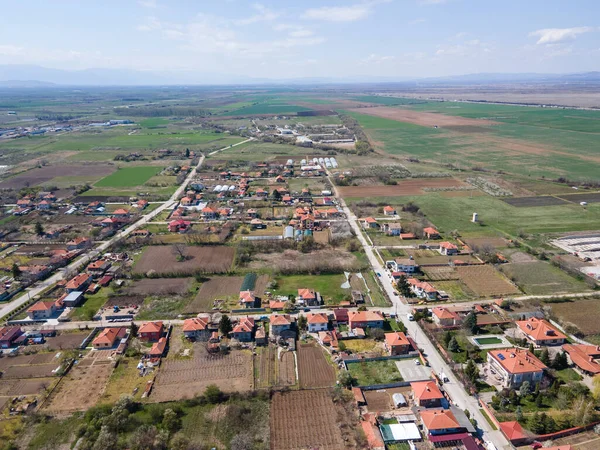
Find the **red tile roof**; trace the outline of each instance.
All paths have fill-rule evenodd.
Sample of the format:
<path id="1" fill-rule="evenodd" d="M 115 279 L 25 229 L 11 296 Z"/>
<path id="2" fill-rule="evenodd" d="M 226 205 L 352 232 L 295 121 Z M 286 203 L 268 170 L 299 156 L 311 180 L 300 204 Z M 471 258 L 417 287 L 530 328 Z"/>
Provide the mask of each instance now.
<path id="1" fill-rule="evenodd" d="M 122 328 L 107 328 L 103 329 L 93 341 L 93 344 L 96 345 L 106 346 L 106 344 L 111 347 L 115 343 L 117 339 L 120 339 L 124 337 L 126 333 L 126 328 L 120 327 Z"/>
<path id="2" fill-rule="evenodd" d="M 314 290 L 306 288 L 301 288 L 303 289 L 298 289 L 298 297 L 302 297 L 304 299 L 316 299 L 316 294 Z"/>
<path id="3" fill-rule="evenodd" d="M 204 318 L 193 318 L 184 320 L 183 327 L 183 332 L 201 331 L 206 329 L 208 325 L 208 321 Z"/>
<path id="4" fill-rule="evenodd" d="M 595 360 L 600 357 L 600 346 L 588 345 L 566 344 L 562 346 L 564 351 L 568 353 L 572 362 L 581 369 L 589 373 L 598 374 L 600 373 L 600 364 Z"/>
<path id="5" fill-rule="evenodd" d="M 279 315 L 275 314 L 270 316 L 270 324 L 273 325 L 278 326 L 285 325 L 289 325 L 291 324 L 291 320 L 289 315 Z"/>
<path id="6" fill-rule="evenodd" d="M 566 339 L 566 336 L 544 319 L 540 319 L 532 317 L 523 321 L 517 321 L 516 324 L 520 329 L 524 333 L 537 341 L 561 339 Z"/>
<path id="7" fill-rule="evenodd" d="M 432 313 L 437 317 L 440 319 L 456 319 L 459 317 L 458 314 L 443 307 L 436 307 L 432 309 Z"/>
<path id="8" fill-rule="evenodd" d="M 85 273 L 82 273 L 69 280 L 65 286 L 66 289 L 78 289 L 84 284 L 89 281 L 90 277 L 90 275 Z"/>
<path id="9" fill-rule="evenodd" d="M 48 302 L 38 301 L 30 307 L 27 311 L 28 312 L 47 311 L 53 309 L 55 306 L 55 302 L 49 301 Z"/>
<path id="10" fill-rule="evenodd" d="M 233 329 L 233 333 L 243 333 L 252 332 L 255 323 L 254 318 L 251 318 L 247 317 L 245 318 L 241 318 L 234 328 Z"/>
<path id="11" fill-rule="evenodd" d="M 529 437 L 525 433 L 521 425 L 516 421 L 509 421 L 507 422 L 502 422 L 499 424 L 501 430 L 510 441 L 516 440 L 520 440 Z"/>
<path id="12" fill-rule="evenodd" d="M 239 295 L 239 301 L 242 303 L 254 303 L 256 299 L 255 293 L 252 291 L 241 291 Z"/>
<path id="13" fill-rule="evenodd" d="M 515 348 L 508 349 L 492 350 L 487 353 L 496 360 L 505 370 L 511 374 L 538 372 L 547 368 L 541 361 L 530 352 L 528 350 Z"/>
<path id="14" fill-rule="evenodd" d="M 421 412 L 421 419 L 424 425 L 429 431 L 434 430 L 441 430 L 455 428 L 460 428 L 459 422 L 458 422 L 453 413 L 449 410 L 426 410 Z"/>
<path id="15" fill-rule="evenodd" d="M 166 347 L 167 341 L 165 337 L 161 337 L 158 341 L 158 342 L 154 343 L 151 349 L 149 354 L 152 356 L 162 356 L 164 352 Z"/>
<path id="16" fill-rule="evenodd" d="M 406 336 L 404 332 L 393 332 L 391 333 L 385 333 L 385 339 L 386 343 L 391 347 L 396 346 L 400 346 L 411 345 Z"/>
<path id="17" fill-rule="evenodd" d="M 411 387 L 414 393 L 416 399 L 423 400 L 428 400 L 443 399 L 444 397 L 437 384 L 433 381 L 424 381 L 422 382 L 412 382 Z"/>
<path id="18" fill-rule="evenodd" d="M 161 321 L 157 321 L 155 322 L 149 322 L 145 323 L 139 327 L 138 332 L 139 333 L 153 333 L 162 332 L 163 330 L 163 322 Z"/>
<path id="19" fill-rule="evenodd" d="M 352 311 L 348 313 L 350 322 L 363 322 L 376 321 L 380 321 L 384 320 L 382 313 L 378 311 L 366 311 Z"/>
<path id="20" fill-rule="evenodd" d="M 324 323 L 326 324 L 330 321 L 325 313 L 309 313 L 305 316 L 307 317 L 307 323 L 310 324 L 322 324 Z"/>

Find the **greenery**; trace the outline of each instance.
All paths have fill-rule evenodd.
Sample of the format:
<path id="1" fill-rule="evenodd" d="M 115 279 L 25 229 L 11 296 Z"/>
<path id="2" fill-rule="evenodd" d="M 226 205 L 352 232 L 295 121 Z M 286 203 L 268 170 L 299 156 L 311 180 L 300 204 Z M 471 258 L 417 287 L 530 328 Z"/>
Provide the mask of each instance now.
<path id="1" fill-rule="evenodd" d="M 347 364 L 349 373 L 356 379 L 359 386 L 365 386 L 390 383 L 404 381 L 394 361 L 392 360 L 377 360 L 379 361 L 355 362 L 351 362 Z"/>
<path id="2" fill-rule="evenodd" d="M 122 168 L 102 179 L 95 184 L 96 187 L 114 187 L 118 188 L 123 187 L 130 187 L 141 186 L 160 171 L 160 167 L 152 166 L 137 166 L 133 167 L 128 167 Z"/>

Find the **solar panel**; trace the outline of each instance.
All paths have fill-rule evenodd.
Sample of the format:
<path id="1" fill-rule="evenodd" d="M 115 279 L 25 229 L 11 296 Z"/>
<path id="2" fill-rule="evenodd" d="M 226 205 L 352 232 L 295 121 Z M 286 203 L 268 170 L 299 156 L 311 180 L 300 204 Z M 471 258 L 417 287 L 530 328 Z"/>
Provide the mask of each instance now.
<path id="1" fill-rule="evenodd" d="M 504 355 L 500 353 L 499 355 L 498 353 L 498 358 L 503 361 L 505 358 L 505 356 Z"/>

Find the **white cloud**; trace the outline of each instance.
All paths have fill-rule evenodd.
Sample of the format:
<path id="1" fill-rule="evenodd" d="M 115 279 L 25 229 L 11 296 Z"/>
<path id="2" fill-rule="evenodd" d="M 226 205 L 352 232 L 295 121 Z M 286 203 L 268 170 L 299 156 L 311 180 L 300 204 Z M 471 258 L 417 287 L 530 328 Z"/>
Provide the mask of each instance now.
<path id="1" fill-rule="evenodd" d="M 260 22 L 267 22 L 272 21 L 278 18 L 279 14 L 273 11 L 261 4 L 257 3 L 251 6 L 256 12 L 256 14 L 246 18 L 234 21 L 235 24 L 240 25 L 248 25 Z"/>
<path id="2" fill-rule="evenodd" d="M 1 45 L 0 43 L 0 55 L 9 56 L 15 56 L 23 54 L 24 49 L 21 47 L 13 45 Z"/>
<path id="3" fill-rule="evenodd" d="M 445 56 L 468 57 L 482 56 L 492 52 L 491 45 L 476 39 L 471 39 L 451 45 L 439 45 L 434 55 L 440 57 Z"/>
<path id="4" fill-rule="evenodd" d="M 387 62 L 392 61 L 396 59 L 395 56 L 391 56 L 387 55 L 388 56 L 372 53 L 374 54 L 371 54 L 366 58 L 361 61 L 362 64 L 366 64 L 370 65 L 377 64 L 381 64 Z"/>
<path id="5" fill-rule="evenodd" d="M 423 18 L 417 18 L 419 19 L 415 19 L 408 22 L 408 25 L 416 25 L 421 23 L 425 23 L 427 20 Z"/>
<path id="6" fill-rule="evenodd" d="M 447 2 L 447 0 L 421 0 L 418 2 L 422 5 L 434 5 L 443 4 Z"/>
<path id="7" fill-rule="evenodd" d="M 538 45 L 545 44 L 549 44 L 561 42 L 567 40 L 574 40 L 578 35 L 590 32 L 595 31 L 595 28 L 587 26 L 582 27 L 564 28 L 554 28 L 542 29 L 534 31 L 528 34 L 531 37 L 537 37 L 539 38 L 537 42 Z"/>
<path id="8" fill-rule="evenodd" d="M 306 10 L 302 16 L 304 19 L 334 22 L 354 22 L 365 18 L 370 15 L 375 5 L 382 3 L 387 3 L 392 0 L 376 0 L 347 6 L 342 6 L 313 8 Z"/>
<path id="9" fill-rule="evenodd" d="M 294 38 L 302 37 L 306 37 L 313 36 L 314 32 L 302 26 L 295 25 L 291 24 L 279 23 L 273 27 L 273 31 L 283 32 L 287 31 L 289 37 L 296 37 Z"/>
<path id="10" fill-rule="evenodd" d="M 156 0 L 138 0 L 137 2 L 140 6 L 153 9 L 158 7 Z"/>

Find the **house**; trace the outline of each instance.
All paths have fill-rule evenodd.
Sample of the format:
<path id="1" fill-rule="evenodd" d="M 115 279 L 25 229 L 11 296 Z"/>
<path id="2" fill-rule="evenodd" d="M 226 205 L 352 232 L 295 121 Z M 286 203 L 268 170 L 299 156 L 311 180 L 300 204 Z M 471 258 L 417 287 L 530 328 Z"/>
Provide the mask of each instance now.
<path id="1" fill-rule="evenodd" d="M 566 336 L 544 319 L 539 319 L 535 317 L 528 318 L 530 319 L 515 322 L 517 326 L 525 337 L 531 342 L 536 345 L 560 345 L 566 342 Z"/>
<path id="2" fill-rule="evenodd" d="M 254 308 L 256 305 L 257 299 L 255 295 L 254 291 L 241 291 L 239 295 L 239 302 L 243 307 L 248 308 Z"/>
<path id="3" fill-rule="evenodd" d="M 256 196 L 260 198 L 267 198 L 268 196 L 268 192 L 261 188 L 258 188 L 255 193 Z"/>
<path id="4" fill-rule="evenodd" d="M 368 448 L 371 450 L 385 450 L 386 447 L 380 430 L 377 425 L 377 420 L 374 414 L 367 413 L 362 417 L 366 420 L 360 422 L 367 442 Z"/>
<path id="5" fill-rule="evenodd" d="M 86 248 L 91 242 L 89 238 L 83 237 L 78 237 L 68 242 L 67 243 L 67 250 L 71 251 L 73 250 L 77 250 Z"/>
<path id="6" fill-rule="evenodd" d="M 311 289 L 305 288 L 301 288 L 303 289 L 298 289 L 298 294 L 296 298 L 296 302 L 302 305 L 309 306 L 317 306 L 321 304 L 321 298 L 320 294 Z"/>
<path id="7" fill-rule="evenodd" d="M 233 328 L 231 333 L 231 337 L 241 342 L 251 342 L 254 330 L 255 324 L 254 318 L 247 317 L 245 318 L 241 318 L 238 322 Z"/>
<path id="8" fill-rule="evenodd" d="M 378 222 L 372 217 L 368 217 L 366 218 L 360 219 L 361 224 L 364 229 L 368 229 L 368 228 L 372 229 L 380 227 L 379 226 Z"/>
<path id="9" fill-rule="evenodd" d="M 70 307 L 70 308 L 78 306 L 83 300 L 84 298 L 84 292 L 82 291 L 72 291 L 67 294 L 64 295 L 64 298 L 61 299 L 62 303 L 65 307 Z"/>
<path id="10" fill-rule="evenodd" d="M 255 341 L 256 345 L 265 345 L 267 344 L 267 340 L 266 333 L 264 327 L 260 326 L 256 329 L 255 336 Z"/>
<path id="11" fill-rule="evenodd" d="M 66 283 L 65 288 L 67 292 L 80 291 L 85 291 L 91 282 L 92 280 L 92 276 L 86 273 L 82 273 L 77 275 L 70 280 Z"/>
<path id="12" fill-rule="evenodd" d="M 499 375 L 502 379 L 502 383 L 505 388 L 518 388 L 523 382 L 528 381 L 532 385 L 542 380 L 544 372 L 547 368 L 540 360 L 527 350 L 515 348 L 490 350 L 487 356 L 488 365 L 491 371 Z"/>
<path id="13" fill-rule="evenodd" d="M 116 328 L 112 327 L 110 328 L 104 328 L 92 342 L 93 347 L 97 349 L 110 349 L 114 347 L 119 343 L 121 339 L 125 337 L 127 333 L 127 329 L 123 327 Z"/>
<path id="14" fill-rule="evenodd" d="M 600 364 L 597 359 L 600 359 L 600 346 L 580 344 L 565 344 L 561 347 L 568 355 L 573 364 L 578 367 L 581 371 L 587 375 L 593 376 L 599 374 L 600 374 Z"/>
<path id="15" fill-rule="evenodd" d="M 442 400 L 445 398 L 435 381 L 423 381 L 421 382 L 414 382 L 410 383 L 413 391 L 415 405 L 426 408 L 438 408 L 442 407 Z"/>
<path id="16" fill-rule="evenodd" d="M 154 343 L 148 355 L 153 358 L 159 358 L 163 356 L 165 352 L 167 345 L 167 340 L 165 337 L 161 337 L 158 341 Z"/>
<path id="17" fill-rule="evenodd" d="M 270 300 L 269 303 L 269 308 L 273 311 L 279 311 L 284 309 L 286 305 L 286 301 L 282 300 Z"/>
<path id="18" fill-rule="evenodd" d="M 210 336 L 208 340 L 207 350 L 212 353 L 214 353 L 219 352 L 220 348 L 220 339 L 219 335 L 217 331 L 213 331 Z"/>
<path id="19" fill-rule="evenodd" d="M 348 309 L 344 308 L 336 308 L 333 310 L 334 320 L 338 325 L 341 324 L 347 324 L 349 319 L 349 314 Z"/>
<path id="20" fill-rule="evenodd" d="M 404 332 L 393 332 L 391 333 L 385 333 L 385 339 L 384 344 L 386 349 L 392 356 L 406 354 L 410 351 L 411 345 Z"/>
<path id="21" fill-rule="evenodd" d="M 456 245 L 449 242 L 441 242 L 440 245 L 439 250 L 440 254 L 448 256 L 454 255 L 458 254 L 458 248 Z"/>
<path id="22" fill-rule="evenodd" d="M 499 422 L 499 427 L 501 431 L 505 436 L 513 445 L 518 446 L 523 445 L 530 441 L 530 436 L 527 435 L 522 427 L 518 421 Z"/>
<path id="23" fill-rule="evenodd" d="M 148 322 L 141 325 L 138 330 L 138 336 L 140 340 L 148 342 L 156 342 L 162 337 L 164 329 L 162 321 L 156 321 L 154 322 Z"/>
<path id="24" fill-rule="evenodd" d="M 337 338 L 337 334 L 335 331 L 331 331 L 327 330 L 328 331 L 319 331 L 318 334 L 318 340 L 322 345 L 327 346 L 334 348 L 338 348 L 339 343 Z"/>
<path id="25" fill-rule="evenodd" d="M 423 235 L 428 239 L 437 239 L 441 238 L 439 233 L 435 228 L 431 227 L 427 227 L 423 229 Z"/>
<path id="26" fill-rule="evenodd" d="M 422 298 L 429 301 L 433 301 L 437 300 L 438 292 L 430 283 L 426 282 L 422 282 L 414 278 L 410 278 L 406 281 L 409 283 L 411 290 L 417 297 Z"/>
<path id="27" fill-rule="evenodd" d="M 282 315 L 276 314 L 271 315 L 269 320 L 270 324 L 270 334 L 275 337 L 280 336 L 285 332 L 292 329 L 293 320 L 290 315 L 284 314 Z"/>
<path id="28" fill-rule="evenodd" d="M 184 320 L 183 327 L 182 327 L 184 336 L 189 339 L 194 339 L 203 341 L 207 341 L 210 336 L 210 332 L 208 326 L 208 320 L 205 318 L 198 317 Z"/>
<path id="29" fill-rule="evenodd" d="M 171 232 L 180 232 L 182 233 L 188 231 L 188 230 L 191 226 L 191 222 L 183 220 L 184 219 L 180 219 L 176 220 L 173 220 L 169 222 L 168 227 L 168 231 Z"/>
<path id="30" fill-rule="evenodd" d="M 50 301 L 38 301 L 29 308 L 27 310 L 27 315 L 30 320 L 45 320 L 50 318 L 54 316 L 59 309 L 56 304 L 56 302 Z"/>
<path id="31" fill-rule="evenodd" d="M 149 203 L 148 201 L 144 199 L 139 199 L 135 204 L 135 206 L 141 210 L 145 209 L 148 205 Z"/>
<path id="32" fill-rule="evenodd" d="M 0 328 L 0 348 L 6 349 L 11 347 L 15 342 L 23 333 L 22 329 L 17 326 L 5 326 Z"/>
<path id="33" fill-rule="evenodd" d="M 252 228 L 253 230 L 260 229 L 266 229 L 267 227 L 267 225 L 261 220 L 257 218 L 255 218 L 250 221 L 251 230 Z"/>
<path id="34" fill-rule="evenodd" d="M 455 312 L 443 307 L 438 307 L 432 308 L 432 316 L 434 323 L 441 327 L 446 327 L 455 326 L 459 324 L 461 320 L 459 315 Z"/>
<path id="35" fill-rule="evenodd" d="M 402 272 L 406 274 L 412 274 L 419 271 L 419 265 L 411 258 L 397 258 L 391 261 L 386 261 L 386 266 L 393 272 Z"/>
<path id="36" fill-rule="evenodd" d="M 458 433 L 464 431 L 465 429 L 459 422 L 451 410 L 438 409 L 433 410 L 425 410 L 420 413 L 423 426 L 425 433 L 433 436 L 438 435 Z"/>
<path id="37" fill-rule="evenodd" d="M 384 318 L 381 312 L 377 311 L 352 311 L 348 312 L 349 320 L 349 328 L 353 330 L 353 329 L 358 328 L 364 329 L 365 328 L 383 328 L 384 324 Z"/>
<path id="38" fill-rule="evenodd" d="M 43 200 L 37 204 L 36 209 L 41 210 L 50 210 L 51 208 L 51 204 L 50 202 L 46 200 Z"/>
<path id="39" fill-rule="evenodd" d="M 125 210 L 126 209 L 119 208 L 113 212 L 113 216 L 119 218 L 125 218 L 129 217 L 129 211 Z"/>
<path id="40" fill-rule="evenodd" d="M 401 224 L 397 223 L 384 223 L 382 226 L 382 231 L 386 233 L 387 235 L 392 236 L 401 236 L 402 232 L 402 228 Z"/>
<path id="41" fill-rule="evenodd" d="M 313 333 L 317 333 L 322 331 L 326 331 L 328 329 L 329 321 L 327 314 L 323 313 L 309 313 L 306 315 L 307 321 L 307 328 L 309 332 Z"/>
<path id="42" fill-rule="evenodd" d="M 219 211 L 214 208 L 206 206 L 201 211 L 201 215 L 203 219 L 208 220 L 213 220 L 218 218 L 218 212 Z"/>
<path id="43" fill-rule="evenodd" d="M 88 272 L 94 276 L 99 277 L 101 276 L 110 268 L 111 264 L 110 262 L 102 259 L 89 263 L 86 269 Z"/>
<path id="44" fill-rule="evenodd" d="M 395 208 L 394 208 L 391 206 L 388 205 L 383 208 L 383 212 L 385 216 L 394 216 L 397 214 Z"/>

